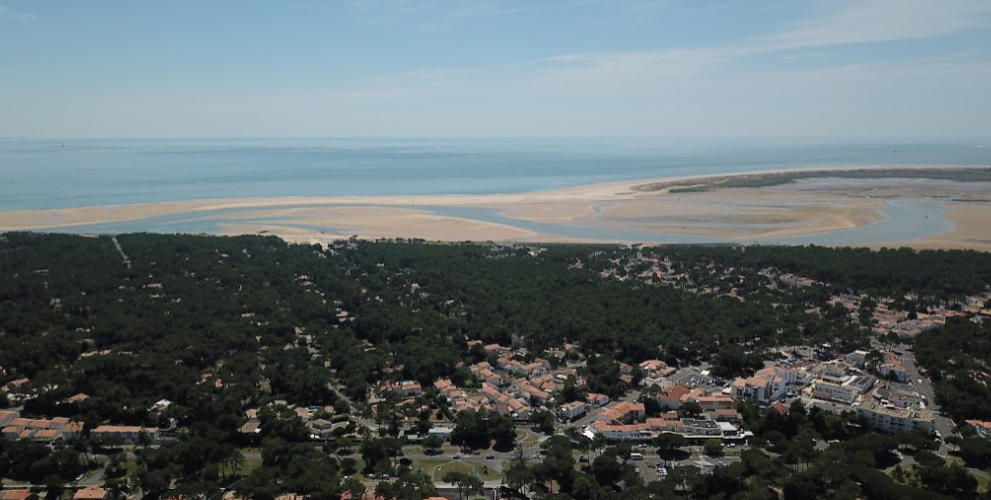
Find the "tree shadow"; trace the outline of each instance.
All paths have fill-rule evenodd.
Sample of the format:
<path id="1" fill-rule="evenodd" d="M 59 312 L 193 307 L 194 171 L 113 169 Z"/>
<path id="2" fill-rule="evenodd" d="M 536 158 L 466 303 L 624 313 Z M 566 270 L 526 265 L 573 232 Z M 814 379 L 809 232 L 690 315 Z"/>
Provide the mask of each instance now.
<path id="1" fill-rule="evenodd" d="M 675 450 L 670 450 L 659 452 L 658 456 L 662 459 L 666 461 L 681 461 L 689 459 L 692 455 L 687 451 L 679 449 L 673 449 Z"/>

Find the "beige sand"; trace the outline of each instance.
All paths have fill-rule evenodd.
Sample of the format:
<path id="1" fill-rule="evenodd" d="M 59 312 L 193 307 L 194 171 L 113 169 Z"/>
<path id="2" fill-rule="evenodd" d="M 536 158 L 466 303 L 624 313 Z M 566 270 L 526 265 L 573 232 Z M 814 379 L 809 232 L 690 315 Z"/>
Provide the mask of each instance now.
<path id="1" fill-rule="evenodd" d="M 0 212 L 0 231 L 59 228 L 99 223 L 130 221 L 161 215 L 184 214 L 193 219 L 221 221 L 225 234 L 256 233 L 273 234 L 295 241 L 325 241 L 336 237 L 356 235 L 363 238 L 419 238 L 444 241 L 575 241 L 512 226 L 430 213 L 428 207 L 482 207 L 494 209 L 502 216 L 512 220 L 575 224 L 582 226 L 632 230 L 649 233 L 702 236 L 744 242 L 780 237 L 796 237 L 864 226 L 882 218 L 878 210 L 881 199 L 960 195 L 962 183 L 911 181 L 857 180 L 853 190 L 848 182 L 818 178 L 777 186 L 754 188 L 725 188 L 705 192 L 683 193 L 642 189 L 649 181 L 619 182 L 552 191 L 498 195 L 386 196 L 352 197 L 296 197 L 210 200 L 54 210 Z M 897 243 L 922 248 L 962 248 L 991 249 L 991 202 L 947 203 L 946 216 L 956 224 L 955 231 L 919 242 Z M 968 199 L 980 199 L 982 193 L 991 193 L 991 185 L 972 183 L 966 185 Z M 208 211 L 234 208 L 251 210 L 235 213 L 213 214 Z M 342 234 L 306 229 L 299 226 L 335 228 Z M 698 184 L 726 176 L 711 176 L 697 179 Z M 869 197 L 869 193 L 881 193 L 880 197 Z"/>
<path id="2" fill-rule="evenodd" d="M 882 245 L 871 245 L 875 247 L 887 246 L 892 247 L 900 247 L 905 246 L 920 249 L 969 249 L 983 251 L 991 251 L 991 203 L 948 203 L 943 214 L 954 223 L 955 227 L 953 231 L 919 241 L 911 242 L 898 242 Z"/>
<path id="3" fill-rule="evenodd" d="M 280 210 L 264 210 L 237 214 L 233 217 L 223 216 L 220 220 L 233 220 L 235 223 L 223 223 L 230 233 L 259 233 L 263 231 L 280 235 L 291 235 L 295 238 L 304 237 L 308 239 L 357 236 L 366 239 L 389 238 L 420 238 L 435 241 L 504 241 L 508 240 L 521 241 L 536 239 L 536 233 L 514 227 L 460 218 L 439 216 L 420 210 L 384 207 L 332 207 Z M 274 216 L 283 217 L 291 216 L 293 225 L 300 224 L 310 226 L 339 228 L 340 233 L 320 232 L 284 226 L 270 222 L 259 224 L 249 222 L 237 222 L 238 219 L 249 219 L 257 217 L 269 218 Z"/>

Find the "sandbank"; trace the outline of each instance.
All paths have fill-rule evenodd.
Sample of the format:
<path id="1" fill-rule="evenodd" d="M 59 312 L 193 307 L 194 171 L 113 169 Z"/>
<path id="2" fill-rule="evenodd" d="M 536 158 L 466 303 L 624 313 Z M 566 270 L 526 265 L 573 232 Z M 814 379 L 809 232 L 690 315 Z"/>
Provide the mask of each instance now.
<path id="1" fill-rule="evenodd" d="M 614 182 L 550 191 L 484 195 L 286 197 L 201 200 L 114 206 L 0 212 L 0 231 L 74 229 L 84 233 L 89 225 L 133 222 L 139 225 L 156 217 L 175 216 L 185 221 L 207 221 L 216 225 L 218 234 L 273 234 L 295 241 L 311 241 L 356 235 L 363 238 L 418 238 L 443 241 L 603 241 L 594 237 L 562 237 L 552 230 L 557 225 L 618 231 L 633 231 L 639 234 L 699 236 L 727 242 L 744 242 L 814 235 L 867 226 L 885 218 L 880 209 L 885 200 L 928 200 L 945 205 L 944 216 L 954 224 L 954 230 L 915 241 L 889 243 L 924 248 L 972 248 L 991 251 L 991 181 L 990 169 L 926 168 L 900 170 L 889 178 L 884 175 L 892 169 L 810 169 Z M 457 212 L 458 207 L 487 209 L 486 221 L 473 219 L 472 211 Z"/>

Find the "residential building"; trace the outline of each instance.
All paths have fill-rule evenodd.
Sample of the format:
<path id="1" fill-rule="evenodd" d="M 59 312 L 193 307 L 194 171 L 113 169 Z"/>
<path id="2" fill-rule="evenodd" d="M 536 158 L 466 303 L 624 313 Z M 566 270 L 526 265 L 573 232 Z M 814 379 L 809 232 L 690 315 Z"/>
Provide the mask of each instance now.
<path id="1" fill-rule="evenodd" d="M 72 498 L 75 500 L 108 500 L 112 499 L 112 490 L 91 486 L 76 491 Z"/>
<path id="2" fill-rule="evenodd" d="M 924 409 L 904 408 L 897 408 L 890 404 L 883 404 L 877 401 L 868 400 L 863 404 L 857 407 L 857 413 L 866 416 L 876 429 L 893 434 L 910 432 L 916 429 L 921 429 L 928 433 L 932 433 L 934 418 L 932 412 Z"/>
<path id="3" fill-rule="evenodd" d="M 866 357 L 869 352 L 862 350 L 856 350 L 848 354 L 844 358 L 845 362 L 852 366 L 859 368 L 864 368 Z"/>
<path id="4" fill-rule="evenodd" d="M 587 413 L 587 407 L 585 403 L 578 401 L 565 404 L 561 406 L 561 411 L 564 417 L 568 420 L 573 420 Z"/>
<path id="5" fill-rule="evenodd" d="M 4 427 L 8 425 L 15 419 L 20 418 L 19 412 L 13 411 L 4 410 L 0 410 L 0 427 Z"/>
<path id="6" fill-rule="evenodd" d="M 792 386 L 804 386 L 811 379 L 811 375 L 802 367 L 794 366 L 789 368 L 776 366 L 757 371 L 753 377 L 735 379 L 731 386 L 730 395 L 735 399 L 742 399 L 767 404 L 785 397 Z"/>
<path id="7" fill-rule="evenodd" d="M 588 393 L 586 399 L 588 404 L 594 407 L 598 407 L 603 406 L 609 403 L 609 398 L 606 394 L 592 393 Z"/>
<path id="8" fill-rule="evenodd" d="M 665 377 L 674 371 L 674 369 L 667 365 L 664 361 L 654 359 L 648 360 L 641 363 L 639 365 L 644 372 L 647 378 L 652 378 Z"/>
<path id="9" fill-rule="evenodd" d="M 839 377 L 827 374 L 823 374 L 813 385 L 812 390 L 813 395 L 817 398 L 848 403 L 853 403 L 861 394 L 865 394 L 873 388 L 877 382 L 877 379 L 869 375 L 844 375 Z"/>
<path id="10" fill-rule="evenodd" d="M 653 393 L 651 397 L 660 405 L 662 409 L 677 409 L 691 391 L 686 387 L 679 385 L 674 385 Z"/>
<path id="11" fill-rule="evenodd" d="M 976 431 L 978 435 L 986 439 L 991 439 L 991 422 L 975 420 L 967 420 L 966 423 L 972 427 Z"/>
<path id="12" fill-rule="evenodd" d="M 878 375 L 887 378 L 896 380 L 900 382 L 907 382 L 907 373 L 903 362 L 893 356 L 891 356 L 882 364 L 877 368 Z"/>
<path id="13" fill-rule="evenodd" d="M 734 409 L 719 409 L 708 412 L 709 419 L 719 422 L 737 422 L 742 420 L 742 415 Z"/>
<path id="14" fill-rule="evenodd" d="M 9 490 L 4 490 L 0 491 L 0 500 L 26 500 L 32 494 L 30 490 L 26 489 L 13 489 Z"/>
<path id="15" fill-rule="evenodd" d="M 728 396 L 702 396 L 693 399 L 702 407 L 703 411 L 729 410 L 734 408 L 734 403 L 732 398 Z"/>
<path id="16" fill-rule="evenodd" d="M 770 405 L 765 412 L 765 416 L 772 411 L 777 413 L 778 415 L 783 416 L 787 415 L 788 411 L 788 407 L 779 401 L 774 403 Z"/>
<path id="17" fill-rule="evenodd" d="M 28 419 L 19 417 L 17 412 L 6 412 L 8 415 L 0 415 L 0 422 L 7 420 L 5 424 L 0 426 L 4 437 L 9 440 L 32 440 L 49 443 L 60 441 L 72 442 L 82 438 L 83 423 L 79 422 L 71 422 L 68 418 L 58 417 L 51 419 Z"/>
<path id="18" fill-rule="evenodd" d="M 409 380 L 401 382 L 398 389 L 398 393 L 403 397 L 418 396 L 422 393 L 422 388 L 420 384 L 414 381 L 407 381 Z"/>
<path id="19" fill-rule="evenodd" d="M 622 402 L 603 412 L 599 415 L 598 420 L 615 424 L 629 424 L 638 421 L 645 411 L 643 403 Z"/>
<path id="20" fill-rule="evenodd" d="M 922 429 L 928 433 L 933 432 L 934 414 L 921 403 L 921 398 L 910 395 L 904 390 L 907 386 L 903 384 L 892 383 L 887 385 L 883 384 L 872 391 L 869 397 L 865 397 L 856 408 L 856 412 L 867 417 L 875 428 L 884 432 L 895 433 L 911 432 L 916 429 Z"/>
<path id="21" fill-rule="evenodd" d="M 141 433 L 145 433 L 149 435 L 153 441 L 160 441 L 160 433 L 159 429 L 134 426 L 121 426 L 103 425 L 95 428 L 90 432 L 91 436 L 96 439 L 118 438 L 122 439 L 124 443 L 130 444 L 135 442 Z"/>

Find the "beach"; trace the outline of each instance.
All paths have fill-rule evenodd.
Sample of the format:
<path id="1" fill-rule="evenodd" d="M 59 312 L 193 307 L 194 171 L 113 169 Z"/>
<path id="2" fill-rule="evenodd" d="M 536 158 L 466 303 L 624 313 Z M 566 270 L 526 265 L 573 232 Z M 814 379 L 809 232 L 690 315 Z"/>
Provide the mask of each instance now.
<path id="1" fill-rule="evenodd" d="M 991 183 L 980 178 L 959 180 L 960 169 L 931 170 L 927 173 L 887 177 L 876 173 L 863 175 L 864 169 L 838 169 L 827 174 L 817 168 L 804 177 L 801 171 L 789 171 L 787 182 L 781 182 L 780 172 L 753 172 L 738 176 L 703 176 L 603 183 L 564 189 L 503 194 L 243 198 L 0 212 L 0 231 L 48 231 L 90 233 L 147 231 L 164 232 L 202 232 L 214 234 L 270 234 L 296 242 L 320 242 L 342 237 L 377 238 L 415 238 L 438 241 L 683 243 L 700 242 L 856 245 L 991 250 Z"/>

